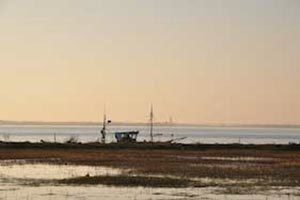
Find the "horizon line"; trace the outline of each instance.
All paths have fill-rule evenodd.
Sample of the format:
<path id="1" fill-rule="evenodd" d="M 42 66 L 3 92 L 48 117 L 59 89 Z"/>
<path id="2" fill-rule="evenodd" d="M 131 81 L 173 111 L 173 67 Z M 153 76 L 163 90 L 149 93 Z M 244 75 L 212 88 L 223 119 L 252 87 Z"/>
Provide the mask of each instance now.
<path id="1" fill-rule="evenodd" d="M 271 127 L 278 128 L 300 128 L 300 124 L 258 124 L 252 123 L 254 124 L 240 123 L 188 123 L 182 122 L 184 123 L 176 122 L 171 123 L 169 122 L 155 122 L 154 125 L 159 126 L 193 126 L 214 127 L 260 127 L 273 128 Z M 15 120 L 0 120 L 0 125 L 101 125 L 102 123 L 103 122 L 89 121 L 29 121 L 23 120 L 25 121 Z M 144 122 L 135 122 L 115 121 L 117 122 L 112 122 L 113 125 L 147 125 L 150 123 Z"/>

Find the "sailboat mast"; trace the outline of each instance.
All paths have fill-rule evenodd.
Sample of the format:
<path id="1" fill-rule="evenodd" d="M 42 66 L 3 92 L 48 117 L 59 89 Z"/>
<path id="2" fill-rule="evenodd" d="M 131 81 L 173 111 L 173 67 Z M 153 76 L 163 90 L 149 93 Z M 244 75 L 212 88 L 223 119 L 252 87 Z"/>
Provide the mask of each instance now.
<path id="1" fill-rule="evenodd" d="M 150 137 L 152 143 L 153 141 L 153 120 L 154 116 L 153 111 L 153 107 L 151 104 L 150 117 Z"/>
<path id="2" fill-rule="evenodd" d="M 106 127 L 106 114 L 104 114 L 103 119 L 103 128 L 105 131 Z"/>
<path id="3" fill-rule="evenodd" d="M 101 139 L 102 143 L 105 143 L 106 135 L 106 113 L 104 113 L 103 120 L 103 126 L 101 132 L 102 138 Z"/>

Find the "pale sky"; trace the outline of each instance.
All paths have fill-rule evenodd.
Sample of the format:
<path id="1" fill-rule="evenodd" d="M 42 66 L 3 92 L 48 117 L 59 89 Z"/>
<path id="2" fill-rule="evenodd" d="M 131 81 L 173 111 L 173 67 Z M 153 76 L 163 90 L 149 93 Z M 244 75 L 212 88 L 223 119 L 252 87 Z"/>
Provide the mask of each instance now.
<path id="1" fill-rule="evenodd" d="M 107 112 L 113 121 L 147 122 L 150 103 L 154 104 L 156 121 L 166 121 L 171 115 L 176 122 L 187 123 L 235 123 L 258 124 L 300 124 L 300 0 L 295 0 L 105 0 L 0 0 L 0 120 L 77 121 L 98 121 L 102 119 L 103 108 L 105 103 Z"/>

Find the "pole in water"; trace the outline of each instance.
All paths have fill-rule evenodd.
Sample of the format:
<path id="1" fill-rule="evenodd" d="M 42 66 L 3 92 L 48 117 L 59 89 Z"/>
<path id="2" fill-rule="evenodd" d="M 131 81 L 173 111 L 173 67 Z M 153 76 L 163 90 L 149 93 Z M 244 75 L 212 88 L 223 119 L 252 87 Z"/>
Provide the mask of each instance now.
<path id="1" fill-rule="evenodd" d="M 153 120 L 154 116 L 153 111 L 153 106 L 151 103 L 150 117 L 150 139 L 152 143 L 153 141 Z"/>

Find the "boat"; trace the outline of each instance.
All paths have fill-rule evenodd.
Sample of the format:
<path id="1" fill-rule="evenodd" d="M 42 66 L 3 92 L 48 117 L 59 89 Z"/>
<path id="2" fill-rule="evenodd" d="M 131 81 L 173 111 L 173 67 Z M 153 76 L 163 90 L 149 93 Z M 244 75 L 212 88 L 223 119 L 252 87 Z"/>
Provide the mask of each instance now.
<path id="1" fill-rule="evenodd" d="M 123 131 L 121 132 L 115 132 L 114 135 L 118 143 L 132 143 L 137 141 L 137 137 L 139 133 L 139 131 Z M 107 125 L 111 123 L 111 120 L 107 120 L 106 115 L 107 114 L 104 114 L 103 121 L 103 126 L 100 133 L 101 133 L 101 142 L 104 143 L 106 142 L 106 140 L 107 130 L 106 132 Z"/>
<path id="2" fill-rule="evenodd" d="M 122 143 L 121 142 L 125 143 L 129 142 L 130 143 L 135 142 L 137 141 L 137 137 L 139 133 L 139 131 L 126 131 L 122 132 L 115 132 L 115 137 L 118 143 Z"/>
<path id="3" fill-rule="evenodd" d="M 113 133 L 118 144 L 119 143 L 132 143 L 137 142 L 137 138 L 139 133 L 139 131 L 119 131 Z M 153 107 L 151 103 L 150 114 L 150 121 L 149 119 L 150 125 L 150 143 L 154 143 L 154 136 L 161 136 L 164 134 L 160 133 L 154 134 L 154 116 Z M 102 143 L 105 143 L 106 142 L 106 138 L 107 130 L 106 132 L 107 125 L 111 123 L 111 120 L 107 120 L 105 112 L 104 113 L 103 122 L 103 126 L 101 130 L 101 139 Z M 177 138 L 164 142 L 167 143 L 172 143 L 181 140 L 185 139 L 187 137 L 183 137 L 181 138 Z"/>

